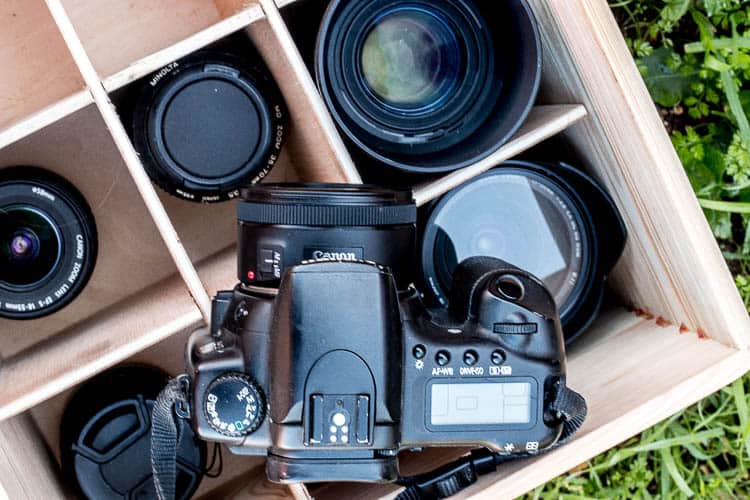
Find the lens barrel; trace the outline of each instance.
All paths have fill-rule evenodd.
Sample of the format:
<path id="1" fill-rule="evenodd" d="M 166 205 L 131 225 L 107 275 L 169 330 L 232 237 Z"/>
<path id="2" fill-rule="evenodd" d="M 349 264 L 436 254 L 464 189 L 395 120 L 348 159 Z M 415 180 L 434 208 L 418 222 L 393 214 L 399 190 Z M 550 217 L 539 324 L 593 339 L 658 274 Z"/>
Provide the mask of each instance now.
<path id="1" fill-rule="evenodd" d="M 507 141 L 525 119 L 536 97 L 541 76 L 541 44 L 537 24 L 525 0 L 333 0 L 326 12 L 319 35 L 315 61 L 315 69 L 322 95 L 337 123 L 349 140 L 376 162 L 410 172 L 423 173 L 445 172 L 469 165 L 489 155 Z"/>
<path id="2" fill-rule="evenodd" d="M 222 52 L 204 51 L 164 67 L 146 79 L 133 111 L 131 133 L 134 144 L 152 180 L 170 194 L 194 202 L 218 202 L 238 197 L 240 187 L 258 182 L 266 177 L 278 159 L 285 138 L 286 106 L 277 87 L 259 60 L 248 60 Z"/>
<path id="3" fill-rule="evenodd" d="M 270 288 L 277 287 L 285 269 L 307 260 L 372 261 L 391 268 L 401 289 L 414 282 L 414 271 L 417 211 L 411 191 L 388 190 L 372 186 L 361 186 L 334 184 L 264 184 L 244 189 L 238 207 L 239 239 L 238 278 L 245 285 Z"/>
<path id="4" fill-rule="evenodd" d="M 96 228 L 93 216 L 86 202 L 76 189 L 59 176 L 38 168 L 15 167 L 0 170 L 0 317 L 15 319 L 33 319 L 48 315 L 70 303 L 84 288 L 93 270 L 97 253 Z"/>
<path id="5" fill-rule="evenodd" d="M 485 256 L 500 258 L 537 276 L 544 281 L 557 303 L 566 339 L 569 343 L 588 328 L 598 313 L 603 299 L 605 279 L 623 251 L 626 235 L 623 221 L 611 198 L 595 181 L 578 170 L 563 163 L 551 164 L 511 161 L 471 180 L 427 207 L 421 234 L 421 264 L 423 288 L 429 300 L 444 307 L 448 305 L 454 270 L 459 263 L 470 257 Z"/>

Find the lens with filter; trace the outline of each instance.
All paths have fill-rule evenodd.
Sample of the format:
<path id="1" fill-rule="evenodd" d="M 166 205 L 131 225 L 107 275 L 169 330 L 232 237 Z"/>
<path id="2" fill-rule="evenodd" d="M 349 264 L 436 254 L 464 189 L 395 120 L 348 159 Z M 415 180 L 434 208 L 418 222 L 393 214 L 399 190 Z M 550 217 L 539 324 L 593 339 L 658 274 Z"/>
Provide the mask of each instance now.
<path id="1" fill-rule="evenodd" d="M 157 500 L 151 466 L 151 414 L 158 394 L 166 385 L 169 377 L 159 369 L 139 365 L 132 365 L 113 369 L 88 382 L 75 393 L 65 409 L 60 430 L 61 461 L 65 475 L 80 497 L 88 499 Z M 190 499 L 201 483 L 206 464 L 205 444 L 197 439 L 188 420 L 177 418 L 179 441 L 177 447 L 175 500 Z"/>
<path id="2" fill-rule="evenodd" d="M 444 172 L 471 164 L 495 151 L 515 132 L 528 114 L 538 90 L 541 70 L 541 47 L 537 25 L 525 0 L 457 0 L 334 0 L 329 6 L 320 31 L 315 66 L 321 92 L 337 123 L 351 142 L 377 162 L 411 172 Z"/>
<path id="3" fill-rule="evenodd" d="M 623 250 L 625 234 L 622 220 L 611 198 L 590 178 L 578 170 L 563 164 L 549 165 L 514 161 L 485 173 L 444 196 L 429 207 L 422 238 L 421 257 L 424 286 L 429 298 L 446 307 L 452 283 L 452 277 L 457 264 L 470 257 L 485 256 L 500 258 L 537 276 L 544 281 L 557 303 L 567 341 L 572 340 L 590 325 L 599 310 L 603 296 L 605 278 Z"/>
<path id="4" fill-rule="evenodd" d="M 58 176 L 41 169 L 26 167 L 17 167 L 0 170 L 0 316 L 15 319 L 34 319 L 53 313 L 71 302 L 83 289 L 93 270 L 97 252 L 96 229 L 93 216 L 86 202 L 74 187 Z"/>
<path id="5" fill-rule="evenodd" d="M 166 66 L 146 79 L 133 113 L 131 134 L 136 148 L 141 155 L 144 166 L 154 181 L 169 193 L 193 202 L 217 202 L 237 197 L 240 187 L 258 182 L 266 177 L 278 159 L 285 136 L 286 107 L 278 89 L 259 60 L 251 61 L 221 52 L 204 51 Z"/>

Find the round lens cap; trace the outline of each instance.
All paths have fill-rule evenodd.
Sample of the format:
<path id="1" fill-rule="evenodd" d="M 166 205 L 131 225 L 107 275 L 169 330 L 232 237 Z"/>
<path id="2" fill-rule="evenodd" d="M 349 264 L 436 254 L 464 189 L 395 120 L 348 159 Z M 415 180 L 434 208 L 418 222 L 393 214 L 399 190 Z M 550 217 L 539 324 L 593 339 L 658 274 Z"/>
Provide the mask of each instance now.
<path id="1" fill-rule="evenodd" d="M 263 134 L 261 112 L 252 97 L 232 82 L 223 79 L 209 78 L 191 83 L 179 90 L 170 101 L 164 112 L 162 131 L 166 152 L 176 164 L 192 175 L 206 179 L 218 179 L 231 176 L 242 170 L 257 153 Z"/>
<path id="2" fill-rule="evenodd" d="M 64 470 L 83 496 L 90 499 L 113 498 L 150 500 L 157 499 L 151 468 L 151 414 L 157 394 L 166 384 L 167 377 L 158 370 L 145 367 L 131 366 L 116 369 L 106 373 L 83 387 L 72 399 L 65 411 L 61 432 L 61 453 Z M 197 439 L 188 421 L 180 419 L 180 440 L 177 453 L 176 499 L 188 499 L 198 489 L 205 467 L 205 445 Z"/>
<path id="3" fill-rule="evenodd" d="M 285 136 L 286 109 L 279 91 L 263 68 L 242 58 L 218 52 L 205 51 L 171 64 L 154 74 L 144 86 L 133 111 L 132 134 L 134 145 L 142 157 L 145 168 L 154 182 L 171 194 L 194 202 L 218 202 L 238 197 L 240 188 L 258 182 L 265 177 L 278 160 Z"/>

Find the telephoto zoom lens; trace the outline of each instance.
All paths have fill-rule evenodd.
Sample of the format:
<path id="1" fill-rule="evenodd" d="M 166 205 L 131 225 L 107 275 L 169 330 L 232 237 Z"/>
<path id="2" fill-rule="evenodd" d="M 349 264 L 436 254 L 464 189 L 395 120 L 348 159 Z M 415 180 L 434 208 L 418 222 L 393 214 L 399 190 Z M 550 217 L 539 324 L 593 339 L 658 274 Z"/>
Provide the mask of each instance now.
<path id="1" fill-rule="evenodd" d="M 478 256 L 497 257 L 525 270 L 542 279 L 554 298 L 559 310 L 566 341 L 572 341 L 588 328 L 597 315 L 604 297 L 605 279 L 624 249 L 626 233 L 622 219 L 612 199 L 594 180 L 577 169 L 562 163 L 552 164 L 511 161 L 471 180 L 427 207 L 421 242 L 421 261 L 423 288 L 429 301 L 447 307 L 455 267 L 467 258 Z"/>
<path id="2" fill-rule="evenodd" d="M 382 189 L 376 186 L 331 184 L 265 184 L 245 189 L 238 207 L 239 237 L 238 278 L 245 285 L 266 288 L 277 288 L 285 270 L 306 260 L 369 261 L 391 268 L 400 288 L 404 289 L 415 281 L 414 263 L 416 259 L 416 232 L 417 210 L 411 191 Z"/>
<path id="3" fill-rule="evenodd" d="M 278 160 L 285 137 L 286 106 L 277 87 L 258 56 L 245 58 L 221 52 L 203 51 L 182 60 L 174 62 L 145 79 L 141 92 L 133 108 L 131 130 L 132 139 L 152 180 L 170 194 L 190 201 L 206 203 L 224 201 L 238 197 L 240 188 L 260 181 L 266 177 Z"/>
<path id="4" fill-rule="evenodd" d="M 491 154 L 509 139 L 528 115 L 538 92 L 541 72 L 541 44 L 537 24 L 526 0 L 333 0 L 325 14 L 318 40 L 315 67 L 321 92 L 337 123 L 351 142 L 377 162 L 406 171 L 420 173 L 438 173 L 465 167 Z"/>
<path id="5" fill-rule="evenodd" d="M 15 319 L 35 319 L 51 314 L 68 304 L 81 292 L 89 279 L 95 264 L 97 252 L 96 228 L 93 216 L 86 202 L 73 186 L 58 176 L 42 169 L 27 167 L 15 167 L 0 170 L 0 317 Z"/>

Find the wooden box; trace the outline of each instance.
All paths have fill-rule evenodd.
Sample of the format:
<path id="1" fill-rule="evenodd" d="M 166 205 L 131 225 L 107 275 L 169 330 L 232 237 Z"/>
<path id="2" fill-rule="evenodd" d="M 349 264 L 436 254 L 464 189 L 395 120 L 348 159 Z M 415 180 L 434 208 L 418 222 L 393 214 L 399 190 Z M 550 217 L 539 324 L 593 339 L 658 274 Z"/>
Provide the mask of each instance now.
<path id="1" fill-rule="evenodd" d="M 293 116 L 289 142 L 274 178 L 359 182 L 359 174 L 320 97 L 285 21 L 298 3 L 321 0 L 169 0 L 3 0 L 0 11 L 0 165 L 38 165 L 56 171 L 78 186 L 93 208 L 100 230 L 100 257 L 90 284 L 74 303 L 57 314 L 30 322 L 0 321 L 0 488 L 12 499 L 64 498 L 71 495 L 58 474 L 58 434 L 59 416 L 73 388 L 106 369 L 126 360 L 149 361 L 177 374 L 181 369 L 184 340 L 208 316 L 210 294 L 234 284 L 234 210 L 233 205 L 195 206 L 155 191 L 130 143 L 110 98 L 129 84 L 168 63 L 236 32 L 246 31 L 277 77 Z M 569 350 L 569 383 L 587 397 L 591 416 L 572 444 L 535 460 L 513 462 L 469 489 L 467 494 L 490 498 L 512 498 L 566 471 L 736 379 L 750 368 L 750 322 L 717 246 L 605 0 L 529 0 L 543 29 L 544 69 L 541 99 L 522 130 L 501 150 L 485 161 L 416 189 L 421 204 L 555 134 L 563 133 L 586 161 L 586 167 L 609 188 L 625 218 L 631 239 L 610 283 L 620 305 L 610 306 L 587 335 Z M 204 479 L 198 496 L 205 498 L 289 497 L 366 498 L 394 496 L 397 487 L 332 484 L 287 488 L 266 483 L 261 460 L 225 455 L 225 472 L 219 479 Z M 454 458 L 462 450 L 432 450 L 402 458 L 404 470 L 415 471 Z"/>

